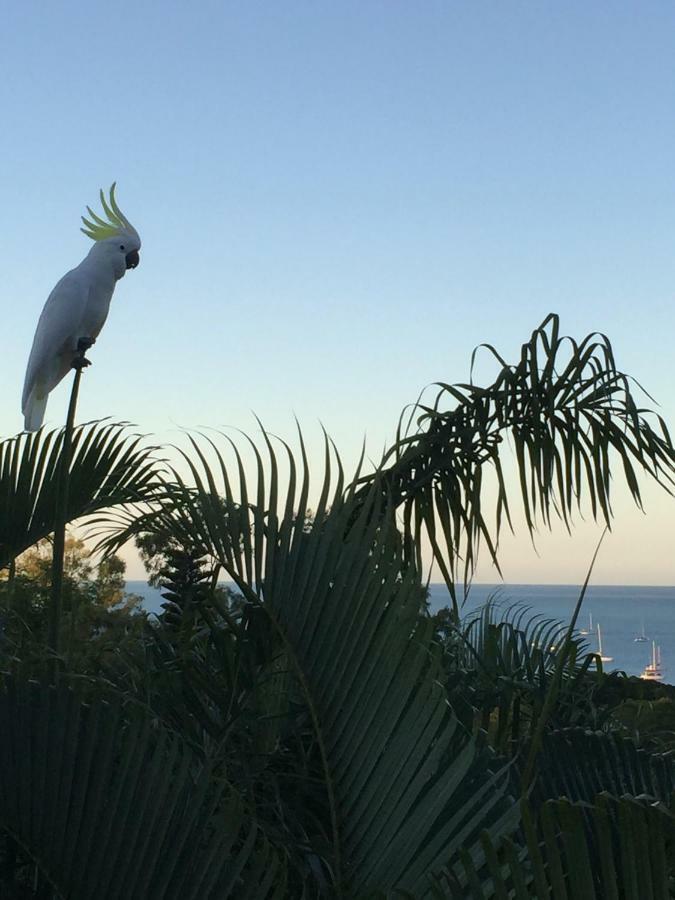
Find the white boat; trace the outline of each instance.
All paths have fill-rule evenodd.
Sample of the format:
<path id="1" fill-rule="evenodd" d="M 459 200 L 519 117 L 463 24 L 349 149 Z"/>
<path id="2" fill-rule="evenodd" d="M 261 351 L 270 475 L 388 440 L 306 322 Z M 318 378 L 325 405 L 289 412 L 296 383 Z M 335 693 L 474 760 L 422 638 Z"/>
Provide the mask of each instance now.
<path id="1" fill-rule="evenodd" d="M 642 679 L 654 681 L 663 681 L 663 672 L 661 662 L 661 656 L 660 647 L 657 647 L 654 641 L 652 643 L 652 658 L 651 663 L 647 665 L 640 676 Z"/>
<path id="2" fill-rule="evenodd" d="M 648 642 L 648 637 L 646 636 L 644 622 L 643 620 L 642 625 L 642 631 L 634 638 L 634 642 Z"/>
<path id="3" fill-rule="evenodd" d="M 592 614 L 589 614 L 589 625 L 588 629 L 580 629 L 579 632 L 580 635 L 588 635 L 592 633 L 593 629 Z"/>
<path id="4" fill-rule="evenodd" d="M 600 626 L 598 622 L 597 627 L 598 647 L 597 654 L 602 662 L 612 661 L 614 657 L 603 655 L 602 640 Z"/>

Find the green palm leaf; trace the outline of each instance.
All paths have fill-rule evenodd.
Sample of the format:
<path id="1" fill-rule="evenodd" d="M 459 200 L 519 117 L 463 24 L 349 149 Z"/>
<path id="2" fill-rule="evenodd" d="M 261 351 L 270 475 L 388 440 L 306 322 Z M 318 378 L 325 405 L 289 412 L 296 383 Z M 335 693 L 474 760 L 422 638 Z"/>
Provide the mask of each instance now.
<path id="1" fill-rule="evenodd" d="M 458 704 L 469 702 L 480 712 L 482 727 L 490 734 L 491 742 L 499 751 L 510 754 L 521 750 L 523 740 L 531 731 L 543 707 L 562 653 L 566 628 L 560 621 L 530 614 L 528 608 L 518 603 L 502 609 L 493 599 L 470 615 L 452 634 L 444 654 L 446 671 L 451 688 L 451 702 Z M 591 716 L 593 683 L 587 676 L 595 658 L 586 652 L 586 643 L 582 638 L 574 636 L 566 649 L 559 690 L 549 726 L 559 727 L 588 721 Z"/>
<path id="2" fill-rule="evenodd" d="M 634 741 L 617 733 L 598 732 L 580 728 L 571 728 L 545 733 L 538 763 L 538 776 L 535 787 L 536 795 L 542 799 L 564 796 L 573 801 L 591 801 L 601 791 L 606 790 L 618 796 L 625 794 L 644 795 L 667 802 L 675 791 L 675 756 L 671 753 L 653 753 L 637 747 Z"/>
<path id="3" fill-rule="evenodd" d="M 496 844 L 487 834 L 483 836 L 484 857 L 488 862 L 486 867 L 477 866 L 468 851 L 461 853 L 464 888 L 450 886 L 448 897 L 478 900 L 495 897 L 516 900 L 607 900 L 611 898 L 631 900 L 668 900 L 675 895 L 675 820 L 672 807 L 627 796 L 619 798 L 603 792 L 590 804 L 573 803 L 565 799 L 547 801 L 542 808 L 538 822 L 533 821 L 527 807 L 523 808 L 527 853 L 508 840 Z"/>
<path id="4" fill-rule="evenodd" d="M 314 514 L 308 525 L 309 470 L 301 440 L 299 472 L 292 452 L 285 447 L 287 492 L 282 496 L 279 459 L 265 433 L 266 460 L 252 443 L 256 482 L 251 492 L 240 453 L 235 446 L 233 472 L 216 446 L 193 441 L 194 459 L 186 456 L 193 484 L 186 484 L 174 473 L 181 499 L 154 519 L 153 528 L 162 527 L 174 538 L 211 555 L 235 581 L 249 603 L 264 610 L 308 710 L 320 755 L 325 799 L 333 845 L 332 865 L 338 896 L 355 896 L 396 887 L 426 895 L 429 873 L 440 868 L 459 846 L 473 846 L 482 827 L 498 834 L 515 824 L 515 804 L 504 794 L 504 776 L 491 770 L 491 757 L 459 725 L 448 704 L 430 621 L 419 616 L 420 580 L 413 565 L 404 566 L 401 541 L 391 509 L 381 508 L 381 493 L 376 489 L 355 519 L 353 491 L 346 492 L 339 460 L 326 442 L 326 472 Z M 205 451 L 211 449 L 215 463 L 210 465 Z"/>
<path id="5" fill-rule="evenodd" d="M 580 342 L 560 334 L 559 317 L 550 314 L 522 347 L 518 362 L 509 365 L 491 345 L 482 346 L 502 368 L 494 382 L 486 387 L 469 384 L 440 384 L 432 404 L 417 403 L 400 423 L 397 438 L 376 475 L 364 475 L 360 482 L 369 487 L 376 478 L 402 512 L 408 538 L 407 550 L 421 558 L 421 534 L 425 530 L 451 592 L 460 573 L 466 581 L 472 573 L 481 541 L 485 542 L 496 564 L 500 529 L 504 520 L 510 524 L 510 497 L 505 476 L 503 447 L 513 447 L 526 523 L 531 535 L 538 521 L 548 525 L 558 516 L 569 528 L 575 509 L 586 505 L 595 519 L 609 524 L 612 518 L 611 483 L 618 466 L 636 504 L 641 505 L 639 474 L 645 472 L 670 492 L 675 481 L 675 450 L 663 419 L 638 406 L 631 389 L 631 380 L 616 368 L 611 344 L 604 335 L 592 334 Z M 497 486 L 494 509 L 486 509 L 483 499 L 484 485 L 490 479 Z"/>
<path id="6" fill-rule="evenodd" d="M 132 897 L 147 900 L 203 900 L 250 896 L 263 898 L 284 896 L 284 869 L 229 785 L 198 764 L 182 742 L 146 717 L 128 716 L 119 702 L 97 699 L 88 706 L 68 686 L 48 687 L 6 679 L 0 694 L 0 825 L 22 846 L 60 897 L 78 900 L 125 900 Z"/>
<path id="7" fill-rule="evenodd" d="M 156 495 L 159 488 L 158 465 L 151 448 L 144 446 L 140 437 L 127 434 L 123 424 L 98 422 L 76 428 L 73 436 L 72 457 L 66 522 L 70 522 L 122 506 L 146 501 Z M 0 569 L 8 566 L 21 552 L 53 532 L 58 478 L 64 431 L 41 432 L 25 433 L 0 442 Z"/>

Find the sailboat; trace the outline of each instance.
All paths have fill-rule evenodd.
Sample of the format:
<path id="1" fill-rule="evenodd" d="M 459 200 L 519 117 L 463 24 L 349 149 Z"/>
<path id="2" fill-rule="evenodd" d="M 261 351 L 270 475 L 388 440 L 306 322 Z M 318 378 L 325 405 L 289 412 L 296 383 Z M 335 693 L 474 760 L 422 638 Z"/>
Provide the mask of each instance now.
<path id="1" fill-rule="evenodd" d="M 599 622 L 597 625 L 598 649 L 597 654 L 602 662 L 612 661 L 614 657 L 603 655 L 602 640 L 600 626 Z"/>
<path id="2" fill-rule="evenodd" d="M 642 622 L 642 629 L 641 633 L 634 638 L 634 642 L 647 642 L 648 639 L 645 632 L 644 619 Z"/>
<path id="3" fill-rule="evenodd" d="M 640 677 L 646 680 L 659 681 L 663 681 L 663 673 L 661 663 L 661 656 L 660 647 L 657 647 L 654 641 L 652 641 L 652 658 L 651 663 L 646 666 Z"/>
<path id="4" fill-rule="evenodd" d="M 580 629 L 579 632 L 580 635 L 588 635 L 592 633 L 593 629 L 592 614 L 589 614 L 589 625 L 588 629 Z"/>

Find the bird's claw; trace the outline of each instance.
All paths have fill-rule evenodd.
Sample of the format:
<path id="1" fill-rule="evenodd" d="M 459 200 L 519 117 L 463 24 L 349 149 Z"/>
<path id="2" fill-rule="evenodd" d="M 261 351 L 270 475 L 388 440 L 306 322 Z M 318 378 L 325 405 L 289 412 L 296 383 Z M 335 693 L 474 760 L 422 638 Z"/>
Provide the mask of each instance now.
<path id="1" fill-rule="evenodd" d="M 72 369 L 80 370 L 91 365 L 91 361 L 85 358 L 85 353 L 95 342 L 95 338 L 84 336 L 78 339 L 76 354 L 72 363 Z"/>

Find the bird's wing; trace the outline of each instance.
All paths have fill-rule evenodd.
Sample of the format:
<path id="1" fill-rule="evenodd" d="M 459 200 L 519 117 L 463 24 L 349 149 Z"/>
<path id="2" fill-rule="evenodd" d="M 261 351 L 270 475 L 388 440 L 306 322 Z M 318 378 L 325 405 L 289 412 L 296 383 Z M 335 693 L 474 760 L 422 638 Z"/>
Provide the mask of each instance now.
<path id="1" fill-rule="evenodd" d="M 89 295 L 89 284 L 75 268 L 63 277 L 54 288 L 46 301 L 38 323 L 27 367 L 22 400 L 23 410 L 33 389 L 39 387 L 40 393 L 48 394 L 68 372 L 72 362 L 72 354 L 76 349 L 79 327 Z"/>

